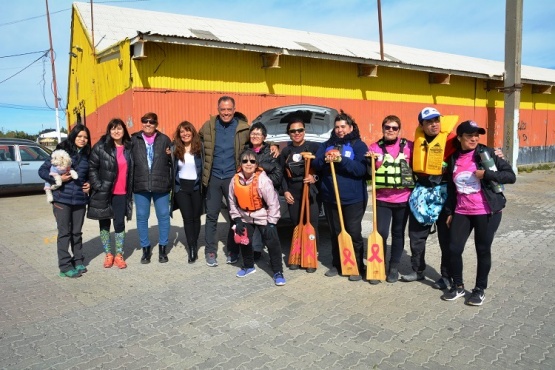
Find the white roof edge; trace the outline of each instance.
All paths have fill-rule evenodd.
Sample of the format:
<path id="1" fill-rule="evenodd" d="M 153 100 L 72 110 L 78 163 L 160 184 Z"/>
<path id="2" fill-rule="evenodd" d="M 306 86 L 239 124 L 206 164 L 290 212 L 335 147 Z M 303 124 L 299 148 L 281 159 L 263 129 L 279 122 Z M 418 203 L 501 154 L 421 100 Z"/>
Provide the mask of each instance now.
<path id="1" fill-rule="evenodd" d="M 94 4 L 94 38 L 97 45 L 97 55 L 110 54 L 110 50 L 128 38 L 135 43 L 139 34 L 147 41 L 183 44 L 267 53 L 278 53 L 287 55 L 361 63 L 398 68 L 449 74 L 488 79 L 502 79 L 504 72 L 503 62 L 388 44 L 384 44 L 386 60 L 380 60 L 379 43 L 373 41 L 274 27 L 207 18 Z M 522 82 L 543 85 L 555 85 L 555 70 L 523 65 L 521 71 Z M 90 36 L 91 32 L 90 14 L 91 8 L 89 3 L 74 2 L 73 5 Z M 206 37 L 198 37 L 195 32 L 200 29 Z"/>

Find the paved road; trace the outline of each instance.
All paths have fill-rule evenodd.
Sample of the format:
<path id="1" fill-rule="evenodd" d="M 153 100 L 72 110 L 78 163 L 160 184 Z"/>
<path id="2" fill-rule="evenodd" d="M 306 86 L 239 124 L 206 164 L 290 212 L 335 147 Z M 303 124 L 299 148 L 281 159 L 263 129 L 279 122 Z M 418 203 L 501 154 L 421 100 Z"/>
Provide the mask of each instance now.
<path id="1" fill-rule="evenodd" d="M 327 278 L 323 275 L 330 260 L 328 231 L 321 227 L 320 259 L 323 264 L 314 274 L 286 270 L 287 286 L 274 287 L 265 260 L 259 263 L 257 273 L 240 280 L 234 276 L 237 268 L 226 264 L 221 251 L 218 268 L 209 268 L 203 262 L 187 265 L 181 220 L 172 220 L 172 247 L 167 264 L 158 264 L 156 252 L 150 265 L 141 265 L 134 220 L 127 224 L 129 231 L 125 253 L 129 266 L 126 270 L 102 269 L 103 256 L 96 223 L 88 219 L 83 230 L 89 272 L 79 280 L 58 278 L 55 249 L 56 231 L 53 215 L 42 194 L 0 198 L 0 369 L 86 369 L 95 368 L 212 369 L 390 369 L 394 368 L 411 369 L 551 369 L 555 368 L 555 302 L 552 283 L 555 266 L 552 249 L 555 245 L 555 178 L 553 170 L 518 175 L 517 184 L 507 187 L 508 204 L 493 247 L 493 266 L 485 304 L 481 307 L 467 307 L 462 301 L 444 302 L 439 299 L 442 293 L 429 287 L 438 276 L 439 258 L 437 239 L 431 238 L 427 255 L 429 265 L 426 282 L 371 285 L 365 282 L 350 282 L 344 277 Z M 475 270 L 473 244 L 469 242 L 464 255 L 467 286 L 472 289 Z M 280 228 L 283 245 L 289 247 L 290 228 Z M 371 233 L 371 213 L 364 220 L 364 235 Z M 409 271 L 409 256 L 404 254 L 403 271 Z M 151 241 L 155 242 L 156 228 L 152 228 Z"/>

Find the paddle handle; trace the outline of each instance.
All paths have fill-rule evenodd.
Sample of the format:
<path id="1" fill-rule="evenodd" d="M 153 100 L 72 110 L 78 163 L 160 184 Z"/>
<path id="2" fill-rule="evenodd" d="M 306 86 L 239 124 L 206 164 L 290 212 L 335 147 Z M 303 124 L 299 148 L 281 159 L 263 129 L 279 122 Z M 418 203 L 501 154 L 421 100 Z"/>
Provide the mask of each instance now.
<path id="1" fill-rule="evenodd" d="M 333 161 L 330 162 L 330 166 L 331 170 L 333 185 L 334 183 L 334 189 L 337 205 L 340 224 L 341 231 L 344 231 L 344 224 L 342 212 L 341 204 L 338 186 L 336 176 L 334 165 Z"/>
<path id="2" fill-rule="evenodd" d="M 371 156 L 372 176 L 372 199 L 373 219 L 373 229 L 377 231 L 377 214 L 376 207 L 377 209 L 376 200 L 376 195 L 375 174 L 376 169 L 375 162 L 375 156 Z"/>

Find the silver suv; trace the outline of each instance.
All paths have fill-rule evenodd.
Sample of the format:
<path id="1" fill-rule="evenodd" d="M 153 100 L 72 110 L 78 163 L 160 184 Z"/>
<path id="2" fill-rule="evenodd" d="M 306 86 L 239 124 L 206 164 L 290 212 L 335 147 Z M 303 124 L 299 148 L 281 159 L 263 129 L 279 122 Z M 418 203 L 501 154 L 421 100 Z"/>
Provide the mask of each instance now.
<path id="1" fill-rule="evenodd" d="M 50 157 L 50 150 L 30 140 L 22 139 L 4 138 L 0 138 L 0 194 L 43 189 L 44 185 L 44 181 L 38 176 L 38 170 L 45 160 Z"/>
<path id="2" fill-rule="evenodd" d="M 268 133 L 266 141 L 278 144 L 282 150 L 290 140 L 289 136 L 286 132 L 287 125 L 293 117 L 301 117 L 305 124 L 305 140 L 320 143 L 327 141 L 330 137 L 334 126 L 334 121 L 338 113 L 336 109 L 323 106 L 304 104 L 297 105 L 283 106 L 268 110 L 258 116 L 252 123 L 260 122 L 264 124 Z M 280 223 L 290 223 L 290 221 L 287 204 L 283 196 L 279 196 L 281 215 Z M 320 207 L 321 211 L 320 218 L 324 216 L 322 207 Z"/>

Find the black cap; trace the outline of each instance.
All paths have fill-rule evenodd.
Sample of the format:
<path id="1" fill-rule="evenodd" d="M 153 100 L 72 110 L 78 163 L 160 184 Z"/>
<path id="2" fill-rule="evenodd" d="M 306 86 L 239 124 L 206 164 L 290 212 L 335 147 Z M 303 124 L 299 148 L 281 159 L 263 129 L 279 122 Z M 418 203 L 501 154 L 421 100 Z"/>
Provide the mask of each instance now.
<path id="1" fill-rule="evenodd" d="M 456 131 L 457 135 L 457 136 L 461 136 L 464 134 L 469 134 L 478 133 L 483 136 L 486 132 L 485 128 L 480 128 L 476 122 L 468 120 L 463 122 L 458 126 Z"/>

